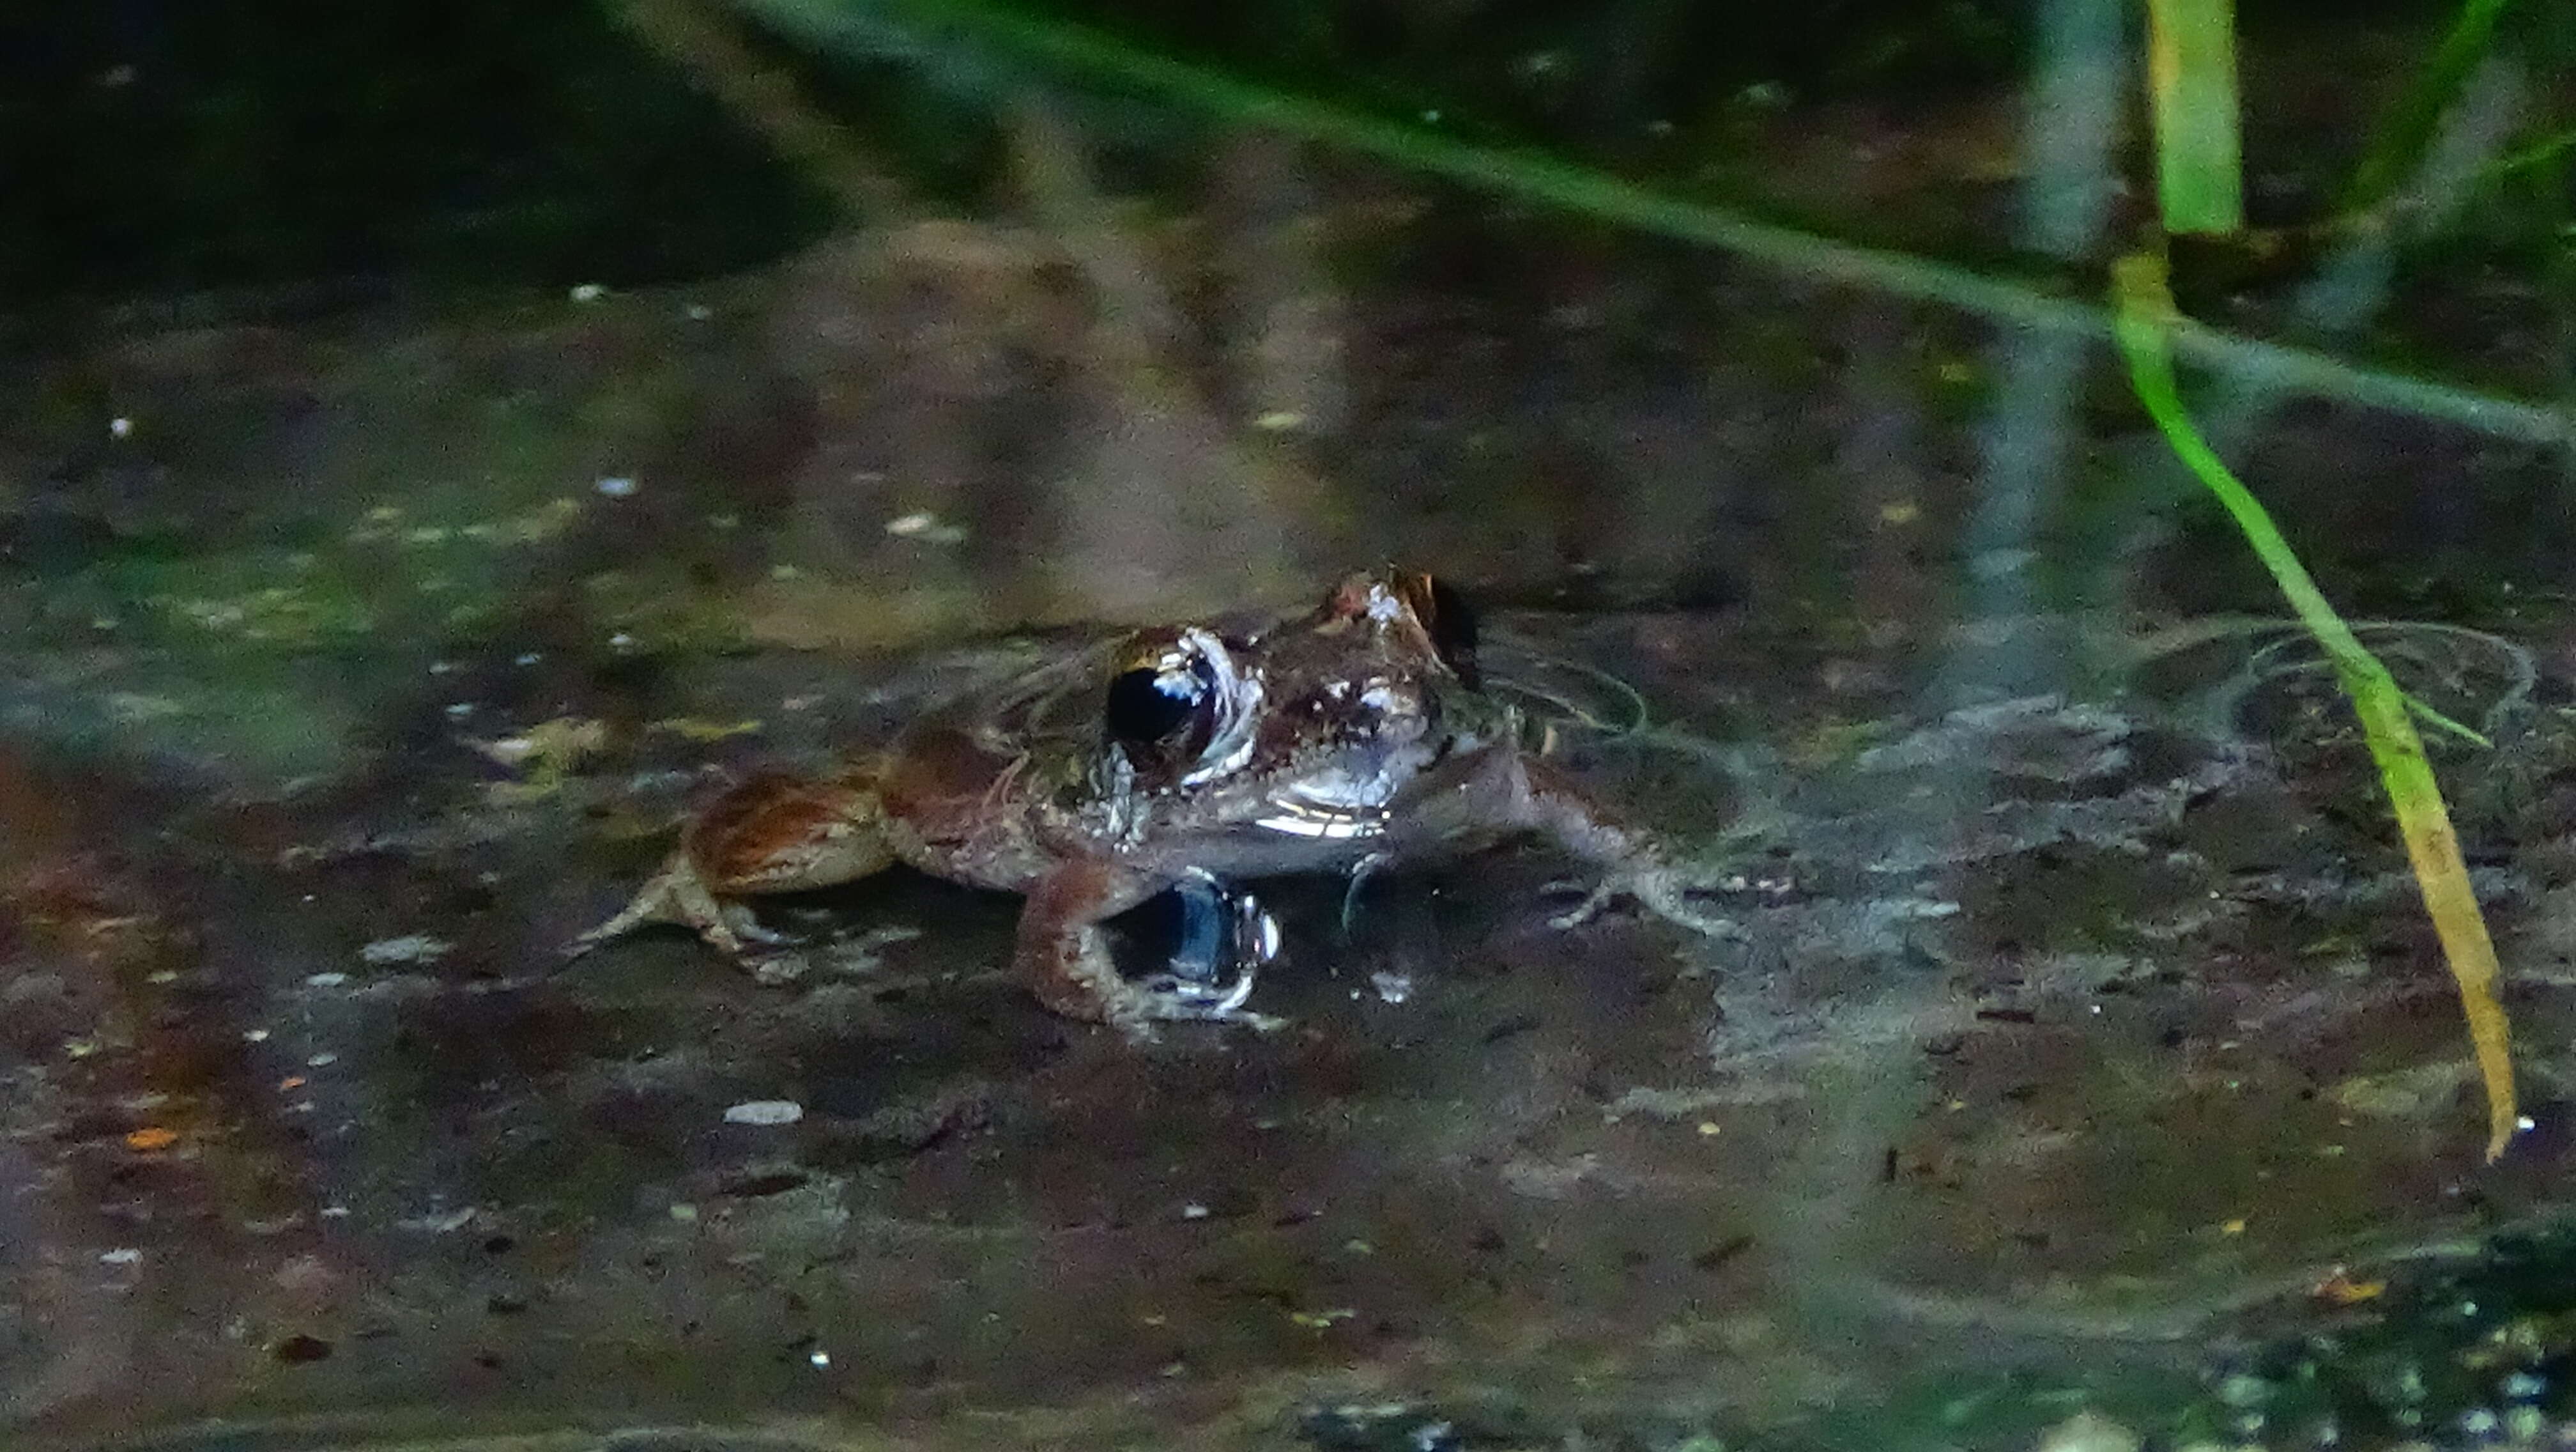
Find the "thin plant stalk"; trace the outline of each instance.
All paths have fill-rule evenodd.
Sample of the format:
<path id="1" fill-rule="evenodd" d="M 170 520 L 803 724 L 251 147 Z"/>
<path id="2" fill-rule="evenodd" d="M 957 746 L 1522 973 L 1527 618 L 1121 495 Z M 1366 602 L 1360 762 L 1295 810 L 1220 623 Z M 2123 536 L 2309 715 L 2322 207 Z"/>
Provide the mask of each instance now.
<path id="1" fill-rule="evenodd" d="M 2124 258 L 2115 272 L 2117 334 L 2135 392 L 2175 453 L 2225 508 L 2327 656 L 2354 707 L 2398 822 L 2412 868 L 2456 983 L 2486 1094 L 2488 1110 L 2487 1160 L 2499 1158 L 2518 1126 L 2508 1020 L 2498 996 L 2501 969 L 2438 785 L 2413 720 L 2417 708 L 2327 601 L 2260 503 L 2209 446 L 2180 401 L 2165 333 L 2175 314 L 2159 254 L 2141 253 Z"/>

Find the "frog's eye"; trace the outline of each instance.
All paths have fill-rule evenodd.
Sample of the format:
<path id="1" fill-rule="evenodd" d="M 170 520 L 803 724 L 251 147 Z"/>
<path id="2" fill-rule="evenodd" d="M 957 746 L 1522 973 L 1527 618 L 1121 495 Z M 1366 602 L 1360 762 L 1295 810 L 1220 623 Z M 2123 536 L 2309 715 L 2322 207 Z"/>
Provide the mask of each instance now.
<path id="1" fill-rule="evenodd" d="M 1104 732 L 1148 780 L 1161 785 L 1192 785 L 1236 769 L 1249 754 L 1259 717 L 1260 681 L 1222 637 L 1200 626 L 1137 637 L 1118 660 L 1102 702 Z"/>
<path id="2" fill-rule="evenodd" d="M 1139 746 L 1158 745 L 1187 733 L 1204 739 L 1204 723 L 1214 712 L 1216 682 L 1213 673 L 1204 658 L 1188 657 L 1129 668 L 1111 679 L 1105 705 L 1105 725 L 1115 739 Z"/>
<path id="3" fill-rule="evenodd" d="M 1471 687 L 1480 684 L 1477 660 L 1478 622 L 1474 610 L 1458 591 L 1436 576 L 1421 574 L 1406 579 L 1404 595 L 1428 634 L 1436 656 Z"/>

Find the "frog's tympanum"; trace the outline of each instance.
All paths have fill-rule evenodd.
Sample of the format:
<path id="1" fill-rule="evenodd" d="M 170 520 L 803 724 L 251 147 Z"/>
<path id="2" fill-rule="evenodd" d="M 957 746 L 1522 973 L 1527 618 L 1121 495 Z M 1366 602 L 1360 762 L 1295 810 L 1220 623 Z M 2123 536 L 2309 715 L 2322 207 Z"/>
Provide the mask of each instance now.
<path id="1" fill-rule="evenodd" d="M 1685 876 L 1644 833 L 1618 822 L 1520 744 L 1517 712 L 1479 682 L 1474 621 L 1453 591 L 1425 574 L 1391 573 L 1347 577 L 1310 613 L 1249 635 L 1196 624 L 1153 629 L 1038 670 L 1007 688 L 916 724 L 879 758 L 832 778 L 759 777 L 731 790 L 691 822 L 678 849 L 624 912 L 579 940 L 577 952 L 647 922 L 683 923 L 732 957 L 774 940 L 735 899 L 842 884 L 898 862 L 946 879 L 1024 895 L 1013 966 L 1049 1009 L 1145 1036 L 1153 1019 L 1257 1019 L 1232 995 L 1129 982 L 1116 970 L 1100 924 L 1172 887 L 1294 872 L 1347 870 L 1478 849 L 1514 835 L 1539 835 L 1604 872 L 1598 888 L 1559 924 L 1570 926 L 1622 892 L 1685 926 L 1719 931 L 1684 899 Z"/>

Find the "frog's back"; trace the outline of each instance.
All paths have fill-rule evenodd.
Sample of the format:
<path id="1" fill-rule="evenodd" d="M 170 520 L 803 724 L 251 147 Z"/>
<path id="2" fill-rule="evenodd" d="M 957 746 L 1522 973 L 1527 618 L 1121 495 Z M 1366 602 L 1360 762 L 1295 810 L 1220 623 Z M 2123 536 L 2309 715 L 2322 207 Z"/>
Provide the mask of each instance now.
<path id="1" fill-rule="evenodd" d="M 1046 845 L 1054 802 L 1098 746 L 1098 680 L 1108 645 L 1079 641 L 1034 665 L 994 672 L 960 691 L 898 736 L 883 765 L 879 790 L 883 812 L 900 856 L 923 872 L 980 886 L 1017 892 L 1044 873 L 1054 860 Z"/>

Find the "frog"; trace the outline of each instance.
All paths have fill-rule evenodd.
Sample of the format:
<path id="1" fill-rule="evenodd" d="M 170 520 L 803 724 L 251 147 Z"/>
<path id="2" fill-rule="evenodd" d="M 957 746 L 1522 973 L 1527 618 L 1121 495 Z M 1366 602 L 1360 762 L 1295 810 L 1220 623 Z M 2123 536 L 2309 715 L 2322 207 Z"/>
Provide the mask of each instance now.
<path id="1" fill-rule="evenodd" d="M 1458 589 L 1426 572 L 1389 568 L 1348 574 L 1311 611 L 1261 627 L 1198 621 L 1137 629 L 1048 662 L 913 722 L 884 749 L 817 776 L 760 773 L 729 789 L 689 820 L 671 854 L 624 909 L 570 945 L 576 956 L 652 922 L 685 925 L 716 951 L 748 965 L 783 939 L 758 923 L 747 900 L 844 884 L 895 866 L 1021 897 L 1012 971 L 1046 1010 L 1150 1040 L 1158 1023 L 1193 1019 L 1276 1026 L 1246 1006 L 1250 966 L 1229 986 L 1186 972 L 1132 981 L 1118 971 L 1103 925 L 1162 892 L 1179 890 L 1238 909 L 1221 885 L 1289 873 L 1352 873 L 1488 850 L 1517 838 L 1538 838 L 1599 873 L 1590 893 L 1552 923 L 1570 929 L 1622 896 L 1687 929 L 1722 938 L 1733 928 L 1689 899 L 1701 882 L 1662 842 L 1591 795 L 1530 742 L 1519 704 L 1482 678 L 1477 615 Z M 1236 911 L 1238 937 L 1276 936 L 1266 913 Z"/>

